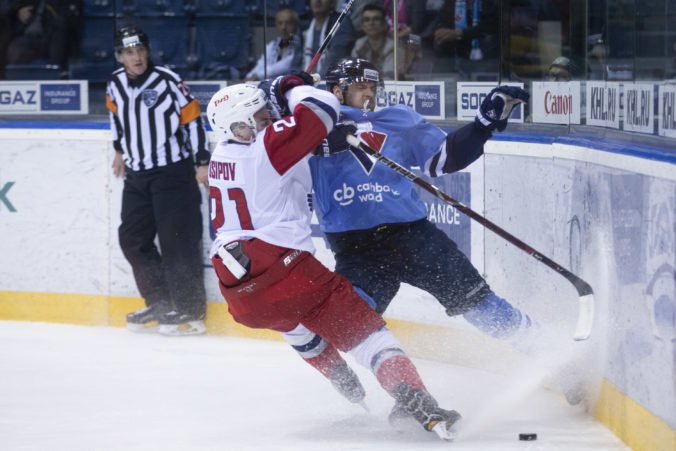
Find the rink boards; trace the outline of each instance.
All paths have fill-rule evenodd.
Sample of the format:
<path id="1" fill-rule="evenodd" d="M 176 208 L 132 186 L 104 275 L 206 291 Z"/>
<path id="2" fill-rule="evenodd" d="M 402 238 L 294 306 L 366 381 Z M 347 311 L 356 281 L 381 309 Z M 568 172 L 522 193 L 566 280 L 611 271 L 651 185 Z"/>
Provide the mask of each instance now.
<path id="1" fill-rule="evenodd" d="M 674 156 L 657 149 L 586 139 L 524 133 L 501 134 L 486 145 L 486 156 L 462 173 L 434 181 L 440 188 L 589 282 L 595 289 L 597 301 L 596 324 L 584 352 L 593 354 L 601 390 L 593 413 L 629 445 L 638 449 L 675 449 L 676 400 L 674 268 L 676 264 L 676 164 Z M 124 315 L 141 305 L 129 266 L 121 254 L 117 240 L 122 182 L 110 174 L 113 154 L 107 123 L 8 123 L 14 128 L 0 128 L 0 303 L 0 318 L 96 325 L 124 326 Z M 577 309 L 575 290 L 565 279 L 446 205 L 426 197 L 430 219 L 447 232 L 487 278 L 493 289 L 563 336 L 572 335 Z M 388 311 L 388 321 L 409 351 L 417 356 L 497 369 L 518 357 L 508 346 L 484 338 L 459 319 L 449 319 L 429 295 L 404 286 Z M 209 301 L 208 326 L 211 333 L 278 339 L 277 333 L 245 330 L 231 321 L 209 269 L 205 275 Z M 318 257 L 330 266 L 334 263 L 315 224 L 314 231 Z M 208 249 L 210 231 L 205 223 L 205 244 Z M 208 217 L 206 201 L 203 216 Z"/>

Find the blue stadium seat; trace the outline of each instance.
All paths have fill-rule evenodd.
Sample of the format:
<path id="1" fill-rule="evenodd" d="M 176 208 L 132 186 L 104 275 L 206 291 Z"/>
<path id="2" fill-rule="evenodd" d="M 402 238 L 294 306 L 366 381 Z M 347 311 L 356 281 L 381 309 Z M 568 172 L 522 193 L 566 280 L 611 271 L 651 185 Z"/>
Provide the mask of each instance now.
<path id="1" fill-rule="evenodd" d="M 105 62 L 114 62 L 114 55 L 113 42 L 116 24 L 114 17 L 99 17 L 94 16 L 85 18 L 82 30 L 79 51 L 79 60 L 90 63 Z"/>
<path id="2" fill-rule="evenodd" d="M 188 18 L 185 16 L 138 16 L 132 23 L 142 28 L 149 37 L 151 50 L 151 58 L 154 63 L 160 65 L 166 65 L 173 69 L 181 70 L 187 65 L 188 41 L 189 37 L 188 28 Z"/>
<path id="3" fill-rule="evenodd" d="M 34 63 L 30 64 L 8 64 L 5 68 L 6 80 L 56 80 L 60 79 L 60 67 L 57 65 L 49 65 L 42 63 Z"/>
<path id="4" fill-rule="evenodd" d="M 135 17 L 140 16 L 178 16 L 185 15 L 191 5 L 188 1 L 180 0 L 128 0 L 130 3 L 129 10 Z"/>
<path id="5" fill-rule="evenodd" d="M 250 40 L 249 21 L 247 16 L 234 17 L 224 16 L 216 17 L 195 16 L 196 38 L 196 55 L 198 64 L 202 65 L 213 64 L 229 65 L 235 68 L 242 68 L 248 64 Z"/>
<path id="6" fill-rule="evenodd" d="M 296 11 L 301 18 L 305 17 L 309 11 L 309 2 L 305 0 L 255 0 L 251 11 L 256 15 L 262 17 L 264 14 L 264 3 L 267 1 L 267 17 L 273 17 L 279 9 L 290 8 Z"/>
<path id="7" fill-rule="evenodd" d="M 198 15 L 210 16 L 225 15 L 247 15 L 247 9 L 246 0 L 195 0 L 195 13 Z"/>
<path id="8" fill-rule="evenodd" d="M 124 8 L 125 0 L 84 0 L 83 5 L 83 14 L 85 17 L 96 16 L 109 16 L 122 15 Z"/>
<path id="9" fill-rule="evenodd" d="M 69 78 L 72 80 L 86 80 L 93 83 L 99 83 L 107 81 L 110 77 L 113 71 L 119 66 L 112 60 L 111 61 L 95 63 L 91 63 L 84 61 L 79 61 L 71 63 L 69 69 Z"/>

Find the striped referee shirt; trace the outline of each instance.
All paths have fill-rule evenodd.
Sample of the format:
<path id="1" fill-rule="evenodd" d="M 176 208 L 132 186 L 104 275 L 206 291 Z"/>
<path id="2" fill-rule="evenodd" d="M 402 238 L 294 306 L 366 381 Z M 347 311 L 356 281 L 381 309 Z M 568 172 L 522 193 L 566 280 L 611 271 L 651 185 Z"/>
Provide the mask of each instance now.
<path id="1" fill-rule="evenodd" d="M 199 166 L 208 164 L 210 156 L 208 151 L 205 130 L 201 119 L 199 102 L 191 96 L 188 88 L 177 74 L 163 66 L 151 66 L 145 74 L 138 79 L 129 79 L 123 67 L 114 72 L 107 88 L 106 105 L 110 112 L 111 129 L 113 136 L 113 144 L 116 151 L 122 153 L 125 165 L 133 171 L 141 171 L 161 167 L 190 158 L 193 152 L 195 156 L 195 164 Z"/>

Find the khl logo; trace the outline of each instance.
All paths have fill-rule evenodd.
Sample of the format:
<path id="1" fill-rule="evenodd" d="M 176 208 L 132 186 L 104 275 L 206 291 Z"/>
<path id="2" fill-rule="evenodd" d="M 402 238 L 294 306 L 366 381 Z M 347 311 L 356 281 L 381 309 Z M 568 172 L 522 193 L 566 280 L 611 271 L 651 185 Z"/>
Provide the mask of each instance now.
<path id="1" fill-rule="evenodd" d="M 4 185 L 0 190 L 0 200 L 1 204 L 4 204 L 7 209 L 11 212 L 16 212 L 16 210 L 9 200 L 7 196 L 7 194 L 11 188 L 14 184 L 14 182 L 8 182 L 4 184 Z"/>

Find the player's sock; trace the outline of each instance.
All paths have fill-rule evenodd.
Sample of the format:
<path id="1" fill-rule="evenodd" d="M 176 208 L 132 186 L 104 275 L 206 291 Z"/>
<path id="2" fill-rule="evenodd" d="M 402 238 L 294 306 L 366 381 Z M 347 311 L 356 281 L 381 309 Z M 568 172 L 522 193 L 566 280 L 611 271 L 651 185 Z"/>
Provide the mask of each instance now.
<path id="1" fill-rule="evenodd" d="M 336 390 L 349 401 L 353 403 L 360 403 L 365 398 L 365 391 L 358 377 L 332 345 L 328 344 L 319 355 L 314 357 L 305 359 L 305 361 L 315 368 L 330 381 Z"/>
<path id="2" fill-rule="evenodd" d="M 525 332 L 530 329 L 537 327 L 536 323 L 529 316 L 510 304 L 509 302 L 493 293 L 490 293 L 472 310 L 464 314 L 465 319 L 481 331 L 495 338 L 502 339 L 508 339 L 520 332 Z"/>

